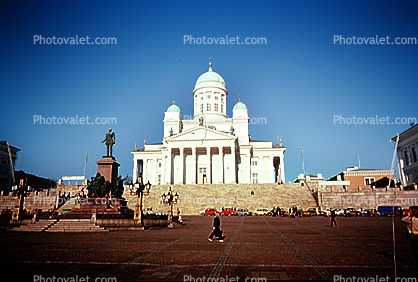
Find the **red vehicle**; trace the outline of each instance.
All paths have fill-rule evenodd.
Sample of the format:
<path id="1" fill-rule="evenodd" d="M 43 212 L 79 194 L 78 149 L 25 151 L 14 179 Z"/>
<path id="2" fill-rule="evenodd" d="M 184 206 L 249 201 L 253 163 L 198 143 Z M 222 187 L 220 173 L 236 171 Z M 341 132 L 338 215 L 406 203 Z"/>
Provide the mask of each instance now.
<path id="1" fill-rule="evenodd" d="M 235 211 L 231 208 L 223 208 L 222 212 L 220 212 L 224 215 L 237 215 L 236 211 Z"/>
<path id="2" fill-rule="evenodd" d="M 208 208 L 206 209 L 205 209 L 201 211 L 200 212 L 201 215 L 215 215 L 216 211 L 217 212 L 215 208 Z"/>
<path id="3" fill-rule="evenodd" d="M 406 216 L 411 216 L 412 215 L 412 211 L 409 209 L 403 209 L 403 215 Z"/>

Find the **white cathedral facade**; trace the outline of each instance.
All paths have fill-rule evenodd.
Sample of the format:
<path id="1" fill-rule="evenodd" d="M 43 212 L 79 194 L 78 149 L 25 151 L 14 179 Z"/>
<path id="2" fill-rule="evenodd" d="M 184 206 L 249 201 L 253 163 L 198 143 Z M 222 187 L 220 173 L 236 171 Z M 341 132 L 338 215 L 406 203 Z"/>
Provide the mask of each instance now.
<path id="1" fill-rule="evenodd" d="M 240 101 L 233 108 L 232 118 L 227 117 L 227 100 L 228 92 L 224 80 L 220 75 L 213 71 L 210 62 L 208 71 L 200 76 L 195 85 L 193 93 L 194 103 L 194 115 L 192 119 L 182 119 L 180 108 L 174 103 L 166 110 L 164 118 L 164 137 L 162 143 L 154 144 L 144 144 L 143 148 L 132 151 L 134 164 L 133 175 L 134 183 L 141 177 L 144 184 L 148 181 L 154 185 L 169 184 L 196 184 L 245 183 L 285 183 L 284 164 L 284 155 L 285 149 L 279 141 L 274 145 L 269 141 L 251 140 L 248 129 L 249 121 L 247 106 Z"/>

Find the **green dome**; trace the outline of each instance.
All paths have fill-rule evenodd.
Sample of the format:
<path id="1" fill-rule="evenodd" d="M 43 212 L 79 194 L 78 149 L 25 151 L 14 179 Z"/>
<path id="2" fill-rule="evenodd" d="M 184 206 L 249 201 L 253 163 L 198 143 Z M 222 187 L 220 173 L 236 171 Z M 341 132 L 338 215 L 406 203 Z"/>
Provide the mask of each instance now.
<path id="1" fill-rule="evenodd" d="M 175 102 L 173 100 L 173 105 L 170 106 L 167 110 L 167 112 L 180 112 L 180 108 L 176 105 L 175 106 Z"/>
<path id="2" fill-rule="evenodd" d="M 239 102 L 234 106 L 233 110 L 243 110 L 247 109 L 246 105 L 239 100 Z"/>
<path id="3" fill-rule="evenodd" d="M 217 73 L 212 71 L 211 67 L 210 67 L 208 72 L 205 73 L 201 75 L 198 79 L 196 83 L 196 85 L 202 82 L 209 82 L 209 81 L 213 82 L 217 82 L 221 83 L 225 85 L 224 79 Z"/>

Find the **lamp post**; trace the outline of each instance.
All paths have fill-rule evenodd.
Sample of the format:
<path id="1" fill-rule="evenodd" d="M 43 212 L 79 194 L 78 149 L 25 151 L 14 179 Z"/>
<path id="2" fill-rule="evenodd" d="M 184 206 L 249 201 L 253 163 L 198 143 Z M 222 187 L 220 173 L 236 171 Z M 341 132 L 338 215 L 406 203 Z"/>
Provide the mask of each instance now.
<path id="1" fill-rule="evenodd" d="M 138 182 L 134 184 L 132 184 L 130 188 L 131 192 L 131 195 L 137 195 L 136 203 L 135 208 L 134 219 L 135 225 L 139 225 L 143 227 L 144 226 L 143 222 L 142 201 L 144 194 L 148 195 L 152 185 L 151 185 L 149 181 L 145 184 L 143 184 L 141 177 Z"/>
<path id="2" fill-rule="evenodd" d="M 176 191 L 175 195 L 174 193 L 171 189 L 171 187 L 169 187 L 167 194 L 163 193 L 162 198 L 163 204 L 169 205 L 170 207 L 170 214 L 169 223 L 169 227 L 172 227 L 173 217 L 173 204 L 176 204 L 179 197 L 179 196 Z"/>
<path id="3" fill-rule="evenodd" d="M 17 200 L 12 216 L 12 222 L 17 222 L 23 210 L 23 208 L 24 198 L 30 194 L 29 189 L 25 182 L 26 179 L 20 179 L 20 182 L 18 186 L 14 186 L 12 189 L 13 196 L 17 196 Z"/>

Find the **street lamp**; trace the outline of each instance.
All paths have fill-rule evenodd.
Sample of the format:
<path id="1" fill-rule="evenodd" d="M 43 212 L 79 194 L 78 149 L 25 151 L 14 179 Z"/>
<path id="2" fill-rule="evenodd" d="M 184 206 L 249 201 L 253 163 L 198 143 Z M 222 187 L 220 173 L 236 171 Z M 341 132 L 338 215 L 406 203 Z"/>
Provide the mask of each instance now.
<path id="1" fill-rule="evenodd" d="M 18 186 L 16 186 L 12 187 L 12 192 L 13 196 L 17 197 L 17 202 L 16 202 L 12 216 L 12 222 L 17 222 L 23 211 L 24 198 L 28 196 L 30 193 L 30 187 L 25 184 L 25 180 L 27 179 L 20 179 L 20 182 Z"/>
<path id="2" fill-rule="evenodd" d="M 169 205 L 170 207 L 170 219 L 169 217 L 170 226 L 172 226 L 173 218 L 173 204 L 176 204 L 179 197 L 179 196 L 176 191 L 175 195 L 174 193 L 171 189 L 171 187 L 169 187 L 167 194 L 163 193 L 162 198 L 163 204 Z"/>
<path id="3" fill-rule="evenodd" d="M 143 184 L 141 177 L 138 182 L 132 185 L 131 184 L 130 191 L 131 195 L 137 195 L 136 205 L 135 206 L 134 221 L 136 225 L 140 223 L 140 226 L 144 226 L 143 221 L 142 200 L 144 195 L 148 195 L 152 185 L 151 185 L 149 181 L 145 184 Z"/>

